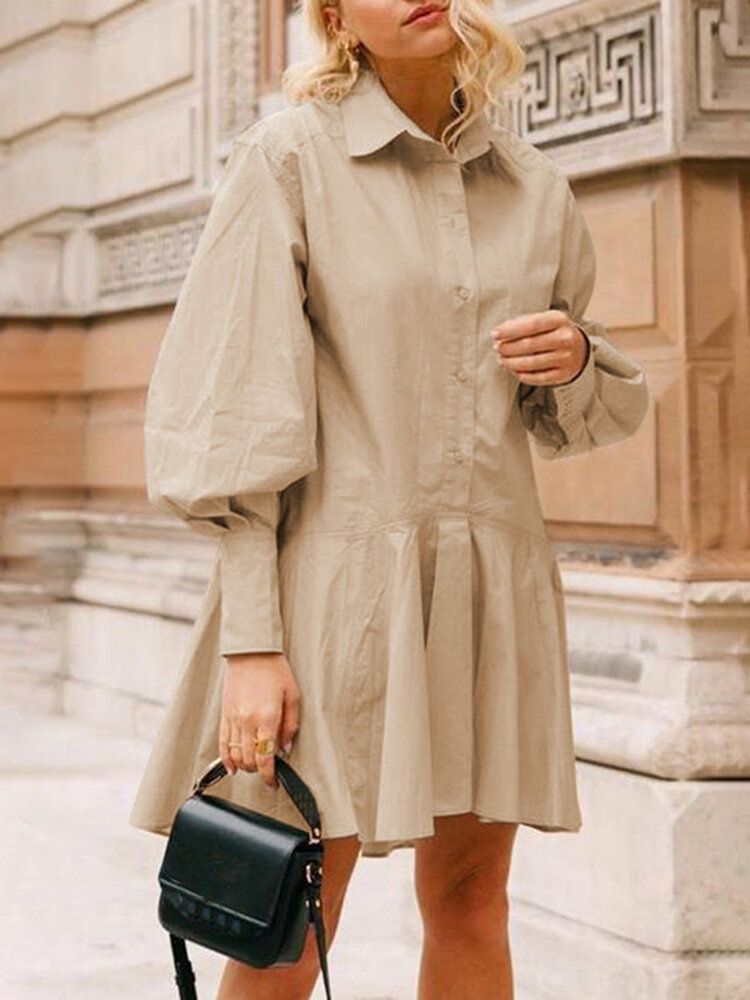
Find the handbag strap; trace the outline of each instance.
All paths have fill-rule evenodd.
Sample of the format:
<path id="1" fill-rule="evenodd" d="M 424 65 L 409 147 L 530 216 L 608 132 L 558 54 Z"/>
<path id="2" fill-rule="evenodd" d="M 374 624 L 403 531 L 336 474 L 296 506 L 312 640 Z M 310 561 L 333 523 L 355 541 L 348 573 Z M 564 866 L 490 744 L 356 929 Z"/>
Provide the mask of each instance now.
<path id="1" fill-rule="evenodd" d="M 314 860 L 307 863 L 305 888 L 306 888 L 310 922 L 314 924 L 319 963 L 321 968 L 327 1000 L 331 1000 L 331 992 L 327 958 L 327 947 L 325 930 L 322 914 L 321 893 L 322 869 L 319 863 Z M 175 972 L 175 979 L 178 989 L 179 1000 L 198 1000 L 195 984 L 195 974 L 187 952 L 185 939 L 169 932 Z"/>
<path id="2" fill-rule="evenodd" d="M 321 839 L 321 822 L 318 806 L 310 788 L 289 762 L 277 753 L 274 762 L 276 776 L 312 830 L 314 842 Z M 212 784 L 228 774 L 224 761 L 219 757 L 208 766 L 193 786 L 193 793 L 200 793 Z"/>
<path id="3" fill-rule="evenodd" d="M 175 981 L 177 985 L 180 1000 L 197 1000 L 197 993 L 195 987 L 195 975 L 187 951 L 186 944 L 184 939 L 170 932 L 169 935 L 175 971 Z"/>
<path id="4" fill-rule="evenodd" d="M 331 1000 L 331 993 L 327 957 L 327 946 L 325 929 L 322 914 L 321 892 L 322 868 L 319 862 L 313 860 L 306 865 L 306 872 L 308 876 L 305 884 L 308 900 L 310 921 L 314 924 L 319 961 L 323 978 L 327 1000 Z"/>
<path id="5" fill-rule="evenodd" d="M 280 782 L 285 789 L 299 811 L 311 828 L 315 840 L 319 839 L 321 834 L 321 821 L 318 807 L 315 799 L 309 787 L 291 765 L 282 757 L 276 754 L 275 761 L 275 772 Z"/>

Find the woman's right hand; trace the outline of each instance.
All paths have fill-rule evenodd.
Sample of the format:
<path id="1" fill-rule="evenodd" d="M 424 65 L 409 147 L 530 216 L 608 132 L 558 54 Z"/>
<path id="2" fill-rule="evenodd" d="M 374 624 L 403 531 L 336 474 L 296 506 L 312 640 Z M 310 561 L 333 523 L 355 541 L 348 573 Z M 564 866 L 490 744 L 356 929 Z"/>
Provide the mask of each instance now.
<path id="1" fill-rule="evenodd" d="M 300 692 L 285 655 L 277 651 L 226 655 L 227 665 L 225 676 L 219 738 L 219 753 L 228 773 L 232 774 L 239 769 L 259 771 L 267 785 L 278 788 L 274 754 L 261 754 L 256 752 L 253 745 L 255 738 L 271 737 L 277 740 L 277 747 L 288 753 L 299 723 Z M 241 743 L 242 747 L 229 747 L 228 743 Z"/>

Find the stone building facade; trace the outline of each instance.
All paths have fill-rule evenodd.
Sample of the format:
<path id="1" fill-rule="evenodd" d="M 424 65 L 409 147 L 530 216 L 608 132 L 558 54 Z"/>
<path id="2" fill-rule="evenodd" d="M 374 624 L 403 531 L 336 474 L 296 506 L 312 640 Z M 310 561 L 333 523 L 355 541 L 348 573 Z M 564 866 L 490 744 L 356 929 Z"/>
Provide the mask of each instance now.
<path id="1" fill-rule="evenodd" d="M 575 734 L 584 827 L 578 835 L 522 833 L 511 877 L 513 942 L 519 1000 L 738 1000 L 750 998 L 750 49 L 750 0 L 503 0 L 497 10 L 527 48 L 527 70 L 510 106 L 514 127 L 560 163 L 570 176 L 598 250 L 597 284 L 589 313 L 608 325 L 613 341 L 644 362 L 653 398 L 651 411 L 636 437 L 557 464 L 534 460 L 549 527 L 562 567 L 568 610 Z M 150 370 L 231 139 L 247 122 L 283 106 L 277 83 L 281 67 L 304 53 L 305 40 L 293 3 L 268 0 L 9 0 L 0 9 L 0 689 L 4 697 L 150 738 L 170 691 L 212 560 L 210 543 L 150 511 L 143 491 L 142 411 Z"/>

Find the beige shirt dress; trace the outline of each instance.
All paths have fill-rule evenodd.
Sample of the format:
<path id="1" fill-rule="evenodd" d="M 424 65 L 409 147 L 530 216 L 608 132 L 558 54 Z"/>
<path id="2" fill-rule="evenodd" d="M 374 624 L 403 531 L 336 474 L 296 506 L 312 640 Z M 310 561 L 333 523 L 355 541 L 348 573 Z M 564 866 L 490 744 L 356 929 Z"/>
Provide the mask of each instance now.
<path id="1" fill-rule="evenodd" d="M 611 344 L 601 323 L 584 315 L 594 286 L 595 258 L 591 238 L 562 169 L 532 144 L 481 115 L 464 134 L 452 155 L 392 101 L 376 74 L 366 68 L 340 104 L 308 101 L 251 123 L 235 140 L 161 346 L 148 391 L 145 420 L 147 491 L 154 506 L 217 541 L 214 568 L 132 808 L 131 825 L 165 835 L 198 774 L 217 756 L 226 653 L 283 650 L 301 690 L 300 724 L 289 759 L 318 798 L 324 838 L 358 834 L 364 855 L 380 856 L 434 833 L 433 816 L 474 811 L 481 821 L 514 821 L 544 831 L 577 831 L 582 821 L 577 795 L 562 585 L 538 498 L 530 450 L 551 461 L 621 441 L 637 431 L 649 403 L 643 368 Z M 590 338 L 589 358 L 581 375 L 559 387 L 528 386 L 497 362 L 489 331 L 507 318 L 554 307 L 564 309 Z M 283 788 L 270 788 L 256 772 L 239 771 L 214 785 L 211 792 L 298 826 L 306 826 Z"/>

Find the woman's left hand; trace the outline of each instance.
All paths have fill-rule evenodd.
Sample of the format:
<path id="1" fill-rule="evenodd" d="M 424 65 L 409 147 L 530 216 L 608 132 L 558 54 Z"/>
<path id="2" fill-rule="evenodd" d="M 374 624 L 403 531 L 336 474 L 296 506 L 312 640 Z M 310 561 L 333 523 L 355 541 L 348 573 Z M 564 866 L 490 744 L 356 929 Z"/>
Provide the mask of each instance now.
<path id="1" fill-rule="evenodd" d="M 590 342 L 581 329 L 573 323 L 564 311 L 557 309 L 550 309 L 542 312 L 526 314 L 507 320 L 491 330 L 492 340 L 498 363 L 514 374 L 520 381 L 532 385 L 560 385 L 573 380 L 585 367 L 590 352 Z"/>

